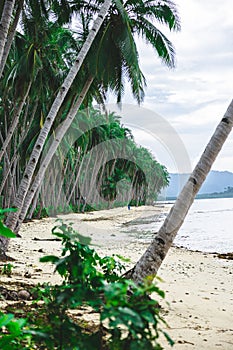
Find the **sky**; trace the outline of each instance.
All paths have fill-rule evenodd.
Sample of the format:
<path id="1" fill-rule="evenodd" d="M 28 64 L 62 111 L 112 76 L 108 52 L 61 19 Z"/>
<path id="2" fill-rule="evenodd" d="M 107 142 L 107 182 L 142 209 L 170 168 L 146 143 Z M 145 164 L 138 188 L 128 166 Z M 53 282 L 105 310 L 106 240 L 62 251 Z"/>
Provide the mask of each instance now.
<path id="1" fill-rule="evenodd" d="M 183 144 L 184 149 L 181 153 L 187 153 L 190 162 L 191 170 L 194 167 L 216 127 L 220 121 L 233 97 L 233 5 L 232 0 L 224 0 L 220 2 L 216 0 L 175 0 L 181 19 L 181 32 L 171 33 L 164 27 L 160 27 L 174 45 L 176 50 L 176 69 L 170 69 L 163 65 L 151 48 L 138 40 L 139 55 L 141 66 L 147 82 L 146 95 L 141 109 L 150 110 L 162 117 L 173 129 L 173 133 L 177 134 Z M 136 142 L 149 148 L 158 160 L 164 164 L 170 172 L 187 172 L 186 157 L 183 166 L 177 163 L 176 154 L 174 159 L 171 149 L 176 148 L 177 139 L 174 138 L 175 145 L 166 147 L 163 141 L 160 142 L 145 122 L 145 128 L 138 122 L 141 117 L 137 115 L 134 119 L 134 125 L 129 125 L 133 131 Z M 233 134 L 231 134 L 214 164 L 212 169 L 222 171 L 233 171 Z M 123 103 L 136 105 L 127 87 Z M 123 123 L 127 124 L 127 118 L 122 117 Z M 180 148 L 175 151 L 179 152 Z"/>

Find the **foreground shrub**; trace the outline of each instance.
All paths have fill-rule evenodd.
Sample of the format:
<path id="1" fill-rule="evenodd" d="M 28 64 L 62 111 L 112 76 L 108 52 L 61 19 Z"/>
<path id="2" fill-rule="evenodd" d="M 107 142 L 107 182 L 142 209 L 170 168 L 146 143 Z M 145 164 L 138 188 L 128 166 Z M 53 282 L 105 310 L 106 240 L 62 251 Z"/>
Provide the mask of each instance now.
<path id="1" fill-rule="evenodd" d="M 163 332 L 170 345 L 174 345 L 167 333 L 160 329 L 160 324 L 165 323 L 161 315 L 157 300 L 152 299 L 148 296 L 153 292 L 160 298 L 164 298 L 164 293 L 149 278 L 143 285 L 137 286 L 133 282 L 122 277 L 124 267 L 119 257 L 100 257 L 95 250 L 89 247 L 90 239 L 79 235 L 71 226 L 61 223 L 53 229 L 53 234 L 62 239 L 62 252 L 60 257 L 54 256 L 47 256 L 41 259 L 42 262 L 55 264 L 55 271 L 62 277 L 62 282 L 58 285 L 47 284 L 36 288 L 37 302 L 43 300 L 42 305 L 38 309 L 36 315 L 28 313 L 28 320 L 16 321 L 20 323 L 15 334 L 10 327 L 6 328 L 2 327 L 0 338 L 1 349 L 64 349 L 91 350 L 95 349 L 112 350 L 118 350 L 163 349 L 158 342 L 159 335 Z M 84 320 L 87 312 L 95 319 L 95 323 Z M 18 347 L 10 347 L 10 344 L 22 344 Z M 8 340 L 4 343 L 7 336 Z"/>

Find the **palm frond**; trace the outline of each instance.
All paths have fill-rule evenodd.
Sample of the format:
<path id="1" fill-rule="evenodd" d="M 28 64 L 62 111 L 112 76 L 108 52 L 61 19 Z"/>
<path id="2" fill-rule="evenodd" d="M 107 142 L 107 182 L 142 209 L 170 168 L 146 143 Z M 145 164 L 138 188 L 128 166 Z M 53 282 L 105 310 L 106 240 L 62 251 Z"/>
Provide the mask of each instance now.
<path id="1" fill-rule="evenodd" d="M 158 55 L 167 66 L 171 68 L 174 68 L 175 64 L 175 51 L 174 47 L 167 37 L 156 27 L 149 21 L 146 19 L 142 17 L 140 20 L 140 25 L 138 25 L 137 30 L 138 34 L 143 38 L 145 38 L 148 43 L 154 48 Z"/>
<path id="2" fill-rule="evenodd" d="M 144 2 L 144 9 L 146 16 L 152 20 L 152 22 L 157 21 L 168 26 L 170 30 L 180 31 L 180 21 L 178 13 L 176 6 L 173 1 L 168 0 L 164 0 L 166 1 L 148 1 Z"/>

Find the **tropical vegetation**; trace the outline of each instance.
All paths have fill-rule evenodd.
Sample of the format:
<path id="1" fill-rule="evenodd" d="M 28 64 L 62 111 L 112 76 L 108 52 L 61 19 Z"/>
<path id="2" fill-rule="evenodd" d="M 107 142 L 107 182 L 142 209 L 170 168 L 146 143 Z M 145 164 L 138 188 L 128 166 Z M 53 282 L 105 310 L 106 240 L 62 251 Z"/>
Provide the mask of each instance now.
<path id="1" fill-rule="evenodd" d="M 71 206 L 78 210 L 88 209 L 86 198 L 89 184 L 85 183 L 80 191 L 80 179 L 85 177 L 85 171 L 97 177 L 90 180 L 92 188 L 96 187 L 95 194 L 96 198 L 104 198 L 105 204 L 110 207 L 122 185 L 132 196 L 123 199 L 137 204 L 144 203 L 146 196 L 151 196 L 151 201 L 155 200 L 160 189 L 167 184 L 168 176 L 166 169 L 158 164 L 148 151 L 136 145 L 129 131 L 121 125 L 117 116 L 110 115 L 104 119 L 105 112 L 101 117 L 100 108 L 94 109 L 92 105 L 97 104 L 103 109 L 109 91 L 115 94 L 117 103 L 121 103 L 126 80 L 130 83 L 132 93 L 138 103 L 142 102 L 146 83 L 145 78 L 140 68 L 136 38 L 140 37 L 155 49 L 156 53 L 167 66 L 174 67 L 174 49 L 172 44 L 156 25 L 156 23 L 167 26 L 171 30 L 179 30 L 181 24 L 173 1 L 100 1 L 39 0 L 12 1 L 4 0 L 0 8 L 1 27 L 0 36 L 2 45 L 0 49 L 1 73 L 0 92 L 0 124 L 1 128 L 0 175 L 1 180 L 0 189 L 1 202 L 4 209 L 13 206 L 18 210 L 8 214 L 6 225 L 17 233 L 25 217 L 48 212 L 48 208 L 57 211 Z M 100 152 L 94 163 L 88 154 L 93 147 L 109 138 L 110 153 L 112 158 L 108 159 Z M 45 205 L 43 193 L 49 194 L 48 189 L 52 189 L 49 201 Z M 146 177 L 144 169 L 148 169 L 154 179 L 151 183 Z M 91 199 L 91 208 L 99 208 L 100 201 Z M 127 149 L 128 154 L 120 157 L 120 145 Z M 8 243 L 1 239 L 2 251 L 6 251 Z M 78 134 L 75 141 L 71 138 L 75 129 Z M 65 206 L 63 200 L 59 201 L 61 194 L 66 197 Z M 119 155 L 115 160 L 114 153 Z M 62 150 L 66 144 L 66 151 Z M 50 187 L 51 182 L 55 185 Z"/>
<path id="2" fill-rule="evenodd" d="M 122 274 L 124 266 L 119 256 L 112 257 L 108 256 L 100 257 L 95 250 L 89 247 L 90 239 L 81 235 L 61 221 L 53 230 L 53 234 L 62 242 L 62 251 L 61 256 L 46 256 L 40 259 L 45 263 L 53 263 L 55 271 L 60 277 L 60 283 L 55 285 L 48 283 L 24 290 L 24 298 L 30 296 L 34 300 L 32 305 L 31 301 L 7 306 L 5 310 L 0 312 L 0 346 L 2 350 L 17 349 L 40 349 L 49 350 L 57 349 L 61 350 L 74 349 L 80 350 L 93 348 L 101 350 L 145 349 L 158 350 L 162 349 L 159 336 L 164 335 L 168 343 L 172 346 L 174 342 L 162 328 L 166 323 L 161 315 L 161 309 L 158 304 L 164 297 L 164 292 L 154 283 L 149 279 L 140 285 L 135 285 L 131 280 L 127 280 Z M 92 322 L 88 322 L 85 318 L 85 313 L 92 313 Z M 153 292 L 156 298 L 151 299 L 148 294 Z M 11 273 L 7 269 L 9 263 L 3 272 Z"/>
<path id="3" fill-rule="evenodd" d="M 233 187 L 229 186 L 228 187 L 223 190 L 225 191 L 219 192 L 215 192 L 209 193 L 199 194 L 195 197 L 198 199 L 213 198 L 233 198 Z"/>

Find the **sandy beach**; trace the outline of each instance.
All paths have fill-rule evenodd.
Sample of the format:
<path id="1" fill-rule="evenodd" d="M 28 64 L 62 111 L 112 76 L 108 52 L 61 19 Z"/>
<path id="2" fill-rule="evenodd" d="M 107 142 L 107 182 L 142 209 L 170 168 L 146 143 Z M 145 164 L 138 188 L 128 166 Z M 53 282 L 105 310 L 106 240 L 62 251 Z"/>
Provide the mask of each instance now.
<path id="1" fill-rule="evenodd" d="M 180 248 L 172 247 L 158 273 L 163 280 L 159 285 L 166 293 L 166 302 L 162 304 L 165 319 L 171 328 L 166 330 L 176 343 L 173 349 L 178 350 L 200 349 L 211 350 L 216 349 L 229 350 L 233 349 L 233 260 L 219 259 L 216 255 L 190 251 Z M 119 254 L 130 259 L 128 267 L 133 266 L 149 244 L 137 239 L 135 235 L 124 230 L 124 225 L 137 218 L 144 217 L 154 214 L 169 211 L 169 206 L 161 205 L 153 207 L 141 207 L 128 209 L 121 208 L 82 214 L 70 214 L 58 217 L 69 223 L 73 223 L 73 227 L 80 233 L 91 237 L 95 248 L 101 256 Z M 12 277 L 1 276 L 2 283 L 12 283 L 12 279 L 19 283 L 35 284 L 39 282 L 56 282 L 58 277 L 54 275 L 52 265 L 39 263 L 39 258 L 45 255 L 52 254 L 58 255 L 60 251 L 60 242 L 52 239 L 51 230 L 56 222 L 56 217 L 42 220 L 34 220 L 24 224 L 20 232 L 22 238 L 11 239 L 9 254 L 17 260 L 13 262 Z M 164 342 L 165 349 L 171 348 Z"/>

